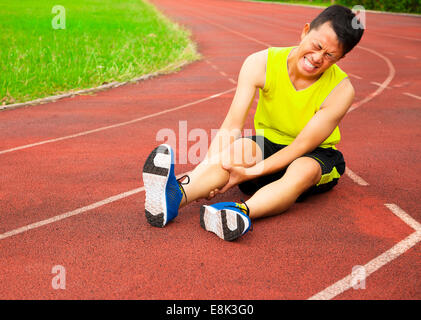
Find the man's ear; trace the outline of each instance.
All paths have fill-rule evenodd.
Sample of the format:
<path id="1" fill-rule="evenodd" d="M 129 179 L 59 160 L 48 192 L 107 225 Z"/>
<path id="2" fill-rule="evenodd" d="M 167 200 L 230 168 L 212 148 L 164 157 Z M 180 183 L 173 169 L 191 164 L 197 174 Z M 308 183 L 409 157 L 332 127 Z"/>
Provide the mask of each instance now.
<path id="1" fill-rule="evenodd" d="M 308 23 L 306 23 L 302 31 L 301 38 L 302 41 L 303 39 L 308 33 L 310 29 L 310 24 Z"/>
<path id="2" fill-rule="evenodd" d="M 346 54 L 345 54 L 342 56 L 341 57 L 337 62 L 340 60 L 341 60 L 346 57 Z M 343 47 L 340 48 L 343 50 Z"/>

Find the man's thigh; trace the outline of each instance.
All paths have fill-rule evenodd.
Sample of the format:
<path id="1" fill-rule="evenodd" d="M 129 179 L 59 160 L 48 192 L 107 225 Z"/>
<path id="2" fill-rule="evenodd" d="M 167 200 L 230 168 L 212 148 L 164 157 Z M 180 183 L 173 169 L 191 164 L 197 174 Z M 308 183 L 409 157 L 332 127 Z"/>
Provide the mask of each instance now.
<path id="1" fill-rule="evenodd" d="M 312 158 L 316 160 L 319 164 L 322 170 L 322 175 L 318 183 L 307 190 L 296 200 L 298 201 L 302 201 L 309 196 L 315 194 L 319 194 L 330 190 L 337 185 L 340 177 L 344 174 L 346 165 L 343 155 L 340 151 L 332 148 L 321 148 L 319 147 L 312 151 L 304 155 L 304 156 Z"/>
<path id="2" fill-rule="evenodd" d="M 345 162 L 342 153 L 338 150 L 330 148 L 321 148 L 319 147 L 314 150 L 301 156 L 304 157 L 309 157 L 315 160 L 320 165 L 321 171 L 321 178 L 316 184 L 308 188 L 296 201 L 302 201 L 310 195 L 326 192 L 331 189 L 337 184 L 340 177 L 345 172 Z M 263 176 L 253 180 L 247 181 L 239 185 L 240 190 L 247 195 L 252 195 L 262 187 L 266 185 L 282 178 L 288 169 L 286 168 L 270 175 Z M 276 152 L 284 147 L 283 145 L 277 145 L 267 140 L 259 144 L 260 147 L 264 142 L 264 154 L 265 158 Z"/>

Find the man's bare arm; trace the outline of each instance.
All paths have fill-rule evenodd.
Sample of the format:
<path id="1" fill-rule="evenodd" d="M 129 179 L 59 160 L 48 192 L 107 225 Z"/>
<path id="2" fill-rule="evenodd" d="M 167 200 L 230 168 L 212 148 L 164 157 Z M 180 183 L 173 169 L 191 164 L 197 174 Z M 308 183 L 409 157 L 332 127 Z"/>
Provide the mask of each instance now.
<path id="1" fill-rule="evenodd" d="M 238 82 L 236 92 L 229 110 L 224 121 L 223 122 L 218 133 L 213 140 L 208 151 L 207 157 L 210 157 L 215 154 L 219 154 L 222 150 L 240 136 L 249 110 L 254 98 L 255 94 L 257 88 L 263 88 L 265 81 L 265 75 L 267 56 L 267 50 L 263 50 L 255 53 L 246 58 L 239 73 Z"/>
<path id="2" fill-rule="evenodd" d="M 322 107 L 312 118 L 303 129 L 292 143 L 271 156 L 252 167 L 245 169 L 249 179 L 259 176 L 274 173 L 289 165 L 293 161 L 304 154 L 313 150 L 320 145 L 323 141 L 327 139 L 345 115 L 352 103 L 355 94 L 354 89 L 348 78 L 340 83 L 326 100 Z"/>

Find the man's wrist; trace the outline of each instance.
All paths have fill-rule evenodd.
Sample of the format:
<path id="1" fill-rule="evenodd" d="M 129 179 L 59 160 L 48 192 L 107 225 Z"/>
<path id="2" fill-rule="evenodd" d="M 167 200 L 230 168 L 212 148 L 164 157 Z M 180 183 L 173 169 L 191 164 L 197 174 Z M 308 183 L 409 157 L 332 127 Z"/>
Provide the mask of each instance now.
<path id="1" fill-rule="evenodd" d="M 245 174 L 245 181 L 250 180 L 251 180 L 258 177 L 263 174 L 263 170 L 264 166 L 263 165 L 263 161 L 262 161 L 257 164 L 251 167 L 246 168 L 244 172 Z"/>

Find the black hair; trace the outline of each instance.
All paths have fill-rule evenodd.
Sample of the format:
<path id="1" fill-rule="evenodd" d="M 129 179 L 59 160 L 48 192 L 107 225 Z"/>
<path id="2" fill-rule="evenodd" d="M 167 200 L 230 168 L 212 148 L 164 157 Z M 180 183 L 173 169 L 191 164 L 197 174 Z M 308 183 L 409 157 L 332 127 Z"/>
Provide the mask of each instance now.
<path id="1" fill-rule="evenodd" d="M 342 46 L 343 51 L 343 55 L 344 55 L 353 49 L 357 45 L 361 38 L 364 32 L 364 27 L 353 12 L 349 8 L 339 5 L 332 5 L 327 8 L 323 11 L 311 22 L 310 26 L 310 30 L 316 29 L 324 23 L 329 22 L 337 36 L 339 42 Z M 356 26 L 355 22 L 353 23 L 354 18 L 358 23 L 360 27 Z"/>

